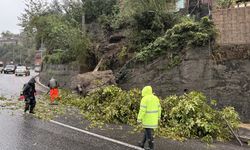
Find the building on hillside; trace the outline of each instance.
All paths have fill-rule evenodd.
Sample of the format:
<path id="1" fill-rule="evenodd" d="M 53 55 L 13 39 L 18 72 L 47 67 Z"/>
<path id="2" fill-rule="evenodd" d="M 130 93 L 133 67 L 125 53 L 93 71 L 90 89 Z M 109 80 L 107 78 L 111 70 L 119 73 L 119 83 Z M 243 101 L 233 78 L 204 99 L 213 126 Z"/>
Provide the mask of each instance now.
<path id="1" fill-rule="evenodd" d="M 14 39 L 8 39 L 0 38 L 0 46 L 7 45 L 13 45 L 11 44 L 16 45 L 18 44 L 18 40 Z"/>
<path id="2" fill-rule="evenodd" d="M 237 0 L 236 3 L 235 8 L 240 7 L 245 7 L 250 6 L 250 0 Z"/>
<path id="3" fill-rule="evenodd" d="M 19 44 L 20 39 L 18 35 L 14 35 L 12 36 L 0 37 L 0 46 L 7 45 L 15 45 Z"/>

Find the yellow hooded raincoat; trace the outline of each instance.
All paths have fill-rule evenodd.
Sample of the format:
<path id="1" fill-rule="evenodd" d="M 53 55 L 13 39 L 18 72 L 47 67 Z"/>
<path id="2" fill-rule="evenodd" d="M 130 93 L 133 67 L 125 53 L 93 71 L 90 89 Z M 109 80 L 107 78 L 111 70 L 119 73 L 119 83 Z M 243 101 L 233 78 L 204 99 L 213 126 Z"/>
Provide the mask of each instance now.
<path id="1" fill-rule="evenodd" d="M 142 97 L 143 97 L 140 104 L 140 109 L 137 120 L 138 122 L 142 122 L 143 127 L 146 128 L 157 128 L 158 126 L 158 121 L 160 120 L 161 114 L 161 106 L 159 100 L 159 98 L 153 94 L 152 88 L 151 86 L 147 86 L 143 88 L 142 93 Z"/>

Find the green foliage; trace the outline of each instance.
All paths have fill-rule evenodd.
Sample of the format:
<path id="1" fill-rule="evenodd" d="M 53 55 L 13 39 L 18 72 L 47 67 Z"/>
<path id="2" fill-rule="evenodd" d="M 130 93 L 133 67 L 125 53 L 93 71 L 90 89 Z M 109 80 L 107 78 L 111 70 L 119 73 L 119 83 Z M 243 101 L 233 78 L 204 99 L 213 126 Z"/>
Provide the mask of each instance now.
<path id="1" fill-rule="evenodd" d="M 55 105 L 50 105 L 49 99 L 50 99 L 48 95 L 43 95 L 43 97 L 39 97 L 39 101 L 38 99 L 35 110 L 36 111 L 35 116 L 36 117 L 43 120 L 49 120 L 53 119 L 53 118 L 58 116 L 64 114 L 66 110 L 66 109 L 67 108 L 62 105 L 59 106 Z"/>
<path id="2" fill-rule="evenodd" d="M 82 16 L 84 9 L 83 2 L 79 1 L 66 0 L 61 3 L 55 1 L 49 5 L 40 1 L 33 0 L 26 4 L 27 8 L 21 19 L 22 23 L 21 24 L 26 32 L 35 37 L 36 43 L 36 49 L 40 48 L 42 42 L 44 43 L 47 50 L 47 53 L 51 54 L 57 49 L 64 51 L 62 54 L 52 54 L 51 59 L 47 58 L 46 59 L 54 63 L 62 62 L 64 63 L 77 60 L 79 61 L 86 60 L 89 42 L 85 34 L 82 33 L 81 29 L 82 20 Z M 63 60 L 57 60 L 61 58 Z"/>
<path id="3" fill-rule="evenodd" d="M 72 56 L 74 55 L 69 54 L 70 52 L 68 51 L 64 51 L 66 52 L 59 52 L 53 53 L 49 55 L 46 55 L 43 60 L 45 63 L 50 64 L 67 64 L 76 60 L 76 57 Z"/>
<path id="4" fill-rule="evenodd" d="M 213 22 L 206 17 L 204 17 L 198 22 L 193 21 L 189 19 L 177 24 L 172 28 L 166 31 L 165 35 L 156 39 L 156 40 L 145 47 L 137 54 L 137 58 L 139 61 L 143 61 L 149 59 L 153 59 L 153 58 L 162 54 L 170 51 L 173 53 L 179 53 L 179 51 L 186 47 L 189 47 L 204 46 L 208 44 L 209 40 L 214 40 L 216 36 L 216 31 Z"/>
<path id="5" fill-rule="evenodd" d="M 16 35 L 14 35 L 14 34 L 9 31 L 6 31 L 1 33 L 1 37 L 6 38 L 10 38 Z"/>
<path id="6" fill-rule="evenodd" d="M 206 97 L 201 92 L 193 92 L 179 96 L 170 96 L 161 101 L 162 111 L 160 126 L 156 131 L 157 135 L 167 137 L 174 139 L 183 140 L 186 138 L 201 138 L 205 142 L 210 143 L 214 140 L 229 140 L 231 137 L 230 131 L 227 127 L 226 123 L 223 119 L 223 116 L 235 130 L 238 126 L 239 122 L 239 116 L 232 107 L 227 107 L 220 111 L 214 109 L 208 105 Z M 91 121 L 96 125 L 102 125 L 106 123 L 137 125 L 136 120 L 139 109 L 141 94 L 139 90 L 135 89 L 128 91 L 124 91 L 115 86 L 110 86 L 103 88 L 96 91 L 83 98 L 75 96 L 66 92 L 62 92 L 62 104 L 76 107 L 81 110 L 84 117 Z"/>
<path id="7" fill-rule="evenodd" d="M 131 28 L 131 34 L 130 38 L 133 45 L 136 45 L 136 49 L 138 49 L 148 45 L 148 43 L 152 42 L 158 37 L 164 34 L 165 31 L 170 28 L 174 26 L 174 25 L 178 20 L 177 15 L 176 15 L 169 13 L 159 13 L 148 11 L 144 11 L 146 12 L 137 13 L 133 15 L 133 19 L 130 24 Z"/>
<path id="8" fill-rule="evenodd" d="M 230 131 L 227 127 L 226 123 L 223 119 L 224 116 L 234 129 L 238 127 L 239 123 L 239 117 L 237 113 L 233 108 L 229 107 L 224 108 L 221 112 L 211 108 L 206 102 L 207 98 L 201 93 L 197 92 L 192 92 L 179 97 L 175 96 L 168 97 L 164 100 L 162 102 L 163 111 L 162 115 L 163 117 L 161 122 L 161 126 L 166 127 L 165 132 L 159 132 L 160 135 L 167 136 L 171 135 L 178 139 L 185 137 L 190 138 L 194 138 L 198 137 L 202 138 L 202 140 L 211 143 L 213 139 L 222 140 L 229 140 L 231 136 Z M 227 113 L 229 115 L 226 118 Z M 161 129 L 158 130 L 161 131 Z"/>
<path id="9" fill-rule="evenodd" d="M 222 117 L 223 118 L 227 120 L 228 120 L 229 124 L 234 128 L 235 128 L 237 127 L 239 122 L 237 121 L 239 121 L 239 117 L 237 113 L 235 113 L 235 109 L 232 107 L 227 107 L 225 108 L 220 112 Z"/>
<path id="10" fill-rule="evenodd" d="M 72 26 L 68 21 L 61 17 L 56 15 L 45 15 L 47 16 L 42 16 L 36 19 L 33 25 L 37 30 L 37 38 L 39 41 L 43 40 L 45 44 L 47 49 L 51 51 L 52 50 L 56 49 L 73 50 L 71 51 L 77 50 L 79 43 L 84 42 L 86 41 L 82 35 L 80 29 L 73 27 Z"/>
<path id="11" fill-rule="evenodd" d="M 119 61 L 127 61 L 125 60 L 128 53 L 128 49 L 126 47 L 122 47 L 121 51 L 119 52 L 118 57 Z"/>
<path id="12" fill-rule="evenodd" d="M 65 52 L 58 54 L 52 54 L 52 55 L 48 61 L 52 61 L 49 63 L 67 63 L 73 61 L 80 58 L 80 56 L 85 57 L 87 56 L 88 42 L 88 41 L 85 36 L 81 33 L 80 29 L 77 28 L 71 25 L 71 23 L 64 19 L 64 18 L 57 15 L 45 15 L 47 16 L 42 16 L 36 19 L 33 25 L 37 30 L 36 39 L 37 37 L 37 42 L 40 43 L 42 39 L 43 41 L 46 46 L 47 50 L 51 53 L 56 49 L 60 49 Z"/>
<path id="13" fill-rule="evenodd" d="M 174 9 L 169 1 L 165 0 L 136 0 L 138 1 L 130 0 L 124 0 L 121 5 L 122 5 L 122 14 L 125 16 L 133 16 L 135 14 L 139 14 L 143 12 L 150 11 L 152 12 L 163 13 L 172 11 Z"/>
<path id="14" fill-rule="evenodd" d="M 71 105 L 74 106 L 78 107 L 82 112 L 86 118 L 92 121 L 96 121 L 108 123 L 113 123 L 117 124 L 120 123 L 132 125 L 136 124 L 136 119 L 140 103 L 140 94 L 139 90 L 136 89 L 126 92 L 115 86 L 111 86 L 98 90 L 95 92 L 84 98 L 75 98 L 73 99 L 70 94 L 64 93 L 62 97 L 63 104 Z"/>
<path id="15" fill-rule="evenodd" d="M 172 14 L 168 12 L 167 8 L 168 4 L 167 1 L 161 0 L 152 0 L 148 1 L 140 0 L 139 1 L 125 0 L 126 1 L 121 1 L 112 7 L 112 13 L 109 13 L 109 15 L 101 15 L 98 19 L 104 29 L 108 31 L 108 32 L 119 29 L 126 29 L 127 33 L 128 39 L 130 39 L 129 49 L 137 50 L 144 46 L 153 41 L 158 37 L 164 34 L 165 30 L 171 28 L 175 24 L 178 19 L 177 15 Z"/>
<path id="16" fill-rule="evenodd" d="M 82 17 L 85 11 L 84 4 L 84 2 L 83 1 L 69 0 L 63 0 L 65 1 L 61 4 L 60 5 L 60 1 L 58 5 L 57 3 L 51 6 L 52 9 L 56 9 L 56 11 L 60 13 L 57 14 L 64 16 L 66 19 L 66 20 L 70 22 L 72 26 L 76 27 L 81 28 L 82 24 Z M 63 11 L 67 13 L 65 15 L 63 12 Z"/>
<path id="17" fill-rule="evenodd" d="M 0 101 L 8 100 L 6 99 L 8 98 L 1 96 L 0 96 Z"/>
<path id="18" fill-rule="evenodd" d="M 85 9 L 86 23 L 88 23 L 92 22 L 96 20 L 101 16 L 106 15 L 104 16 L 108 16 L 112 15 L 113 11 L 113 7 L 117 4 L 117 0 L 86 0 L 85 3 L 84 7 Z"/>

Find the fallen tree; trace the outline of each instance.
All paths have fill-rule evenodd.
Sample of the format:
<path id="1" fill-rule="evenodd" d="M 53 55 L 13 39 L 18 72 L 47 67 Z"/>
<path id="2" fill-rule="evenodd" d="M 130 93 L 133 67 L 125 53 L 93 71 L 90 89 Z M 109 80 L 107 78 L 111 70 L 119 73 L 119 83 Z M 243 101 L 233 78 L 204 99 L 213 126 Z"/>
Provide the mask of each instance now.
<path id="1" fill-rule="evenodd" d="M 159 136 L 167 137 L 172 139 L 183 140 L 187 138 L 200 138 L 204 141 L 210 143 L 214 140 L 219 141 L 231 140 L 232 136 L 227 124 L 224 120 L 225 118 L 232 128 L 236 130 L 240 122 L 238 114 L 232 107 L 226 107 L 220 111 L 212 108 L 211 105 L 215 105 L 216 101 L 213 100 L 211 104 L 208 104 L 205 95 L 199 92 L 191 92 L 180 96 L 171 96 L 167 97 L 161 101 L 162 109 L 162 113 L 160 125 L 156 132 Z M 133 89 L 129 91 L 125 91 L 115 86 L 109 86 L 107 87 L 101 88 L 85 97 L 80 97 L 67 93 L 63 93 L 62 98 L 62 104 L 76 107 L 84 113 L 84 117 L 92 121 L 93 123 L 98 125 L 106 123 L 117 124 L 126 124 L 134 126 L 137 126 L 136 120 L 139 109 L 141 95 L 139 89 Z"/>

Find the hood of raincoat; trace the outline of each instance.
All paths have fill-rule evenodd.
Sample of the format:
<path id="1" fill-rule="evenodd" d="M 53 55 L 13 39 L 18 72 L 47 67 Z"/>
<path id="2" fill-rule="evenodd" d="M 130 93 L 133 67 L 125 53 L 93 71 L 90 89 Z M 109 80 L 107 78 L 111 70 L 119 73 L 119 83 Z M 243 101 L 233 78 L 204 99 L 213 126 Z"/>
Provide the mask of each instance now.
<path id="1" fill-rule="evenodd" d="M 152 87 L 151 86 L 147 86 L 143 88 L 142 93 L 143 98 L 144 97 L 148 95 L 152 95 L 153 94 Z"/>
<path id="2" fill-rule="evenodd" d="M 31 78 L 28 83 L 29 84 L 35 84 L 36 83 L 35 78 Z"/>

